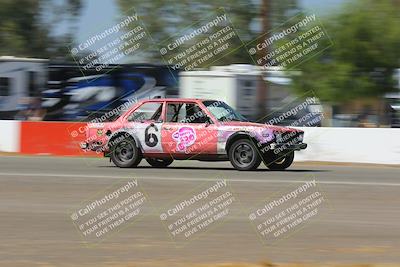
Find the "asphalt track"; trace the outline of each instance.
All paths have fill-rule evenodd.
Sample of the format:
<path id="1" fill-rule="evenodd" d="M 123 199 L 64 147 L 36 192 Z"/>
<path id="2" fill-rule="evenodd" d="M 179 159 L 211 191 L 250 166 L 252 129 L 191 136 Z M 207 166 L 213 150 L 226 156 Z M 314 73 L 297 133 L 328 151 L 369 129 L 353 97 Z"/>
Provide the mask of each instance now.
<path id="1" fill-rule="evenodd" d="M 177 162 L 167 169 L 150 168 L 145 162 L 135 169 L 118 169 L 104 159 L 3 156 L 0 161 L 0 266 L 125 266 L 133 263 L 137 266 L 185 266 L 189 263 L 232 262 L 299 262 L 306 263 L 327 262 L 350 263 L 400 263 L 400 168 L 388 166 L 345 165 L 306 163 L 296 164 L 286 171 L 272 172 L 264 168 L 254 172 L 239 172 L 232 169 L 229 163 Z M 173 201 L 204 184 L 211 183 L 219 179 L 226 179 L 240 201 L 244 212 L 228 218 L 223 224 L 208 231 L 196 239 L 184 245 L 173 242 L 160 220 L 157 208 Z M 70 217 L 71 211 L 80 207 L 82 202 L 115 184 L 136 178 L 151 201 L 153 207 L 143 211 L 145 217 L 94 246 L 87 246 L 73 224 Z M 313 219 L 289 237 L 270 244 L 263 244 L 250 223 L 246 213 L 268 197 L 288 188 L 293 188 L 312 179 L 316 180 L 329 204 L 323 207 L 324 213 Z"/>

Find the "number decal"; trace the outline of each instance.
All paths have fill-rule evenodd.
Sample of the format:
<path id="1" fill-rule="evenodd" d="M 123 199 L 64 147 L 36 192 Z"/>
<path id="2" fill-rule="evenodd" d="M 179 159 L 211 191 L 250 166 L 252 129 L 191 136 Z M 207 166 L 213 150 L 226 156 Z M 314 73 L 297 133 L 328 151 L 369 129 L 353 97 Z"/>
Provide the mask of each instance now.
<path id="1" fill-rule="evenodd" d="M 156 125 L 152 124 L 150 124 L 145 130 L 145 144 L 150 147 L 155 147 L 158 143 L 158 139 L 156 134 L 154 133 L 157 132 L 158 132 L 158 128 Z M 150 134 L 149 132 L 150 130 Z M 156 132 L 153 132 L 154 131 Z"/>

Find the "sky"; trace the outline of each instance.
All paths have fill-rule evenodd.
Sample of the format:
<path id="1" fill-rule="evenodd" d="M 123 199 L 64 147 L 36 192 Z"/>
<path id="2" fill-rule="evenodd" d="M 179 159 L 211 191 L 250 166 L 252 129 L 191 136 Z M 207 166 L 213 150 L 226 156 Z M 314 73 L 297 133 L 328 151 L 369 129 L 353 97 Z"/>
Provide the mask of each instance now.
<path id="1" fill-rule="evenodd" d="M 310 9 L 314 10 L 322 15 L 325 15 L 339 8 L 343 3 L 350 2 L 350 0 L 299 0 L 300 5 L 306 9 Z"/>
<path id="2" fill-rule="evenodd" d="M 90 35 L 98 32 L 114 24 L 117 20 L 119 11 L 117 6 L 113 0 L 84 0 L 84 5 L 81 16 L 77 24 L 79 29 L 76 33 L 77 41 L 81 42 L 87 39 Z M 299 0 L 299 5 L 308 10 L 310 10 L 322 16 L 330 13 L 338 9 L 342 4 L 352 0 Z M 62 24 L 58 27 L 57 32 L 63 32 L 66 28 L 66 24 Z"/>

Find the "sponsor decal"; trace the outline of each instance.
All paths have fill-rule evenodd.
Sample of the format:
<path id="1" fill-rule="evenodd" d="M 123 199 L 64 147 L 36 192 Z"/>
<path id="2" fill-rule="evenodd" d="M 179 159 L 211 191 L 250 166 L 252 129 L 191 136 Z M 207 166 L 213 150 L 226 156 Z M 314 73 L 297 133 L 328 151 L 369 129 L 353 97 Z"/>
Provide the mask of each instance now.
<path id="1" fill-rule="evenodd" d="M 172 134 L 172 138 L 177 142 L 176 149 L 178 151 L 186 151 L 189 147 L 195 143 L 196 139 L 196 134 L 195 130 L 191 127 L 190 127 L 184 126 L 186 127 L 180 127 L 177 131 Z"/>

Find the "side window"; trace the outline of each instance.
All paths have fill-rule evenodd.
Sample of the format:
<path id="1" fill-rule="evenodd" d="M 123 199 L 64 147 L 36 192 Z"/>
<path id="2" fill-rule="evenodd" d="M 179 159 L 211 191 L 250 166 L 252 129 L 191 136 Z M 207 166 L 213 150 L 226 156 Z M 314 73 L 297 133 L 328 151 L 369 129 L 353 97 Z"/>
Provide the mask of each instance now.
<path id="1" fill-rule="evenodd" d="M 8 78 L 0 77 L 0 96 L 9 96 L 10 92 L 10 78 Z"/>
<path id="2" fill-rule="evenodd" d="M 161 117 L 163 104 L 161 103 L 155 103 L 149 102 L 151 103 L 145 103 L 142 105 L 131 114 L 129 115 L 128 120 L 128 121 L 133 122 L 147 121 L 151 120 L 158 121 Z"/>
<path id="3" fill-rule="evenodd" d="M 169 103 L 167 109 L 167 122 L 191 123 L 201 123 L 212 122 L 212 121 L 203 111 L 197 104 L 193 103 Z"/>

